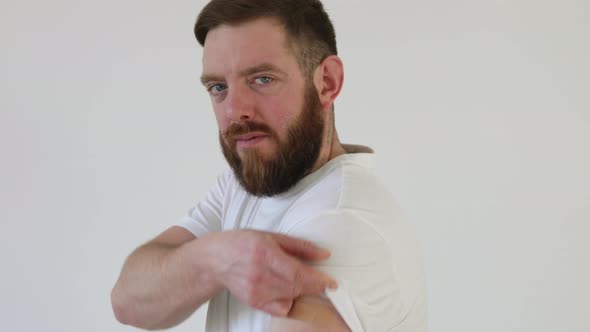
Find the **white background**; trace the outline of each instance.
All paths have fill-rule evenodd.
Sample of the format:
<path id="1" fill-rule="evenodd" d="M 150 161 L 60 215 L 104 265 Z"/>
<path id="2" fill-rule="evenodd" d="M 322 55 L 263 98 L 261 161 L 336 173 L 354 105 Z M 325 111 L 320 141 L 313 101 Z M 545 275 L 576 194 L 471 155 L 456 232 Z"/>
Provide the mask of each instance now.
<path id="1" fill-rule="evenodd" d="M 336 26 L 340 51 L 346 70 L 345 88 L 337 102 L 337 126 L 343 141 L 371 145 L 378 153 L 381 174 L 419 231 L 425 254 L 430 300 L 430 331 L 479 331 L 590 332 L 589 244 L 590 230 L 590 37 L 589 2 L 572 0 L 534 1 L 362 1 L 325 0 Z M 202 196 L 225 165 L 218 148 L 216 126 L 207 95 L 199 83 L 201 50 L 191 34 L 194 20 L 205 1 L 162 1 L 0 0 L 0 331 L 78 332 L 135 331 L 114 321 L 109 296 L 124 259 L 131 250 L 174 223 Z M 199 312 L 173 331 L 203 331 L 204 311 Z"/>

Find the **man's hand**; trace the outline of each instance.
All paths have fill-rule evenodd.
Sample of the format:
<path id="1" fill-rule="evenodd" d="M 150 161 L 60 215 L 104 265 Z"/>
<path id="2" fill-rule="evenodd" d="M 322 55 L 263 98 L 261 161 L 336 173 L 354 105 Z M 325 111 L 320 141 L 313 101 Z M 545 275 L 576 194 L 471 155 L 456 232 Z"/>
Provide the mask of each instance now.
<path id="1" fill-rule="evenodd" d="M 308 241 L 303 240 L 279 234 L 250 230 L 242 230 L 216 233 L 208 235 L 197 241 L 206 241 L 211 240 L 213 252 L 217 262 L 214 273 L 222 284 L 235 296 L 244 303 L 252 307 L 276 316 L 286 316 L 290 310 L 294 299 L 304 295 L 320 295 L 328 288 L 337 288 L 336 281 L 323 273 L 305 264 L 304 261 L 314 261 L 323 260 L 329 257 L 330 253 Z"/>

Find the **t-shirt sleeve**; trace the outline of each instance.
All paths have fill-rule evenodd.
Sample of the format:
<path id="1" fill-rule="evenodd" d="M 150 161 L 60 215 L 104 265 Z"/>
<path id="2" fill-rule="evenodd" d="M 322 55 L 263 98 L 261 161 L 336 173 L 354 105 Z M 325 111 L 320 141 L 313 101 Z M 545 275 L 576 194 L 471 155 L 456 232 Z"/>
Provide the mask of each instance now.
<path id="1" fill-rule="evenodd" d="M 347 212 L 337 211 L 323 214 L 301 222 L 297 223 L 287 231 L 288 235 L 309 240 L 330 250 L 332 255 L 326 260 L 311 265 L 338 280 L 339 288 L 335 291 L 327 291 L 326 295 L 353 332 L 391 331 L 401 322 L 407 313 L 407 309 L 402 303 L 400 293 L 400 284 L 396 278 L 395 265 L 392 254 L 387 242 L 375 228 L 353 212 Z"/>
<path id="2" fill-rule="evenodd" d="M 177 221 L 176 225 L 185 228 L 194 234 L 197 238 L 211 232 L 217 232 L 222 230 L 222 223 L 224 199 L 229 183 L 231 174 L 229 170 L 218 176 L 216 183 L 209 190 L 205 198 L 189 209 L 186 215 L 181 218 Z"/>

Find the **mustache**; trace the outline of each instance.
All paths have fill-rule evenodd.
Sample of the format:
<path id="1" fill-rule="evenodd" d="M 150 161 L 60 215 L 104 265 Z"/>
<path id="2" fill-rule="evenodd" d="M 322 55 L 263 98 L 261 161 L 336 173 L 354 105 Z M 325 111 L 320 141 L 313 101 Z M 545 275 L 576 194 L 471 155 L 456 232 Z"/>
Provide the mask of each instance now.
<path id="1" fill-rule="evenodd" d="M 229 126 L 221 135 L 229 142 L 234 142 L 237 136 L 243 135 L 247 134 L 251 132 L 260 132 L 274 136 L 274 133 L 271 128 L 267 125 L 262 123 L 250 122 L 242 122 L 238 123 L 234 123 Z"/>

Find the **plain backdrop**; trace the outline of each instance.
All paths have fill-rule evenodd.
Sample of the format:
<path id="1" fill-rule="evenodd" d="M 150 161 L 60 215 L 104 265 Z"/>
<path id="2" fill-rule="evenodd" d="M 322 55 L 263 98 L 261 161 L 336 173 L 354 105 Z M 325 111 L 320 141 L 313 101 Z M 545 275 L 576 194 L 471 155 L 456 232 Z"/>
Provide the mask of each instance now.
<path id="1" fill-rule="evenodd" d="M 416 227 L 424 250 L 430 298 L 430 331 L 471 331 L 590 332 L 590 244 L 590 62 L 590 2 L 581 0 L 363 1 L 325 0 L 325 4 L 334 21 L 346 74 L 345 86 L 336 105 L 337 127 L 343 142 L 371 145 L 377 152 L 380 173 Z M 201 51 L 192 34 L 193 22 L 206 1 L 168 1 L 0 0 L 0 330 L 15 332 L 72 332 L 137 331 L 116 322 L 110 308 L 110 292 L 126 256 L 136 247 L 171 225 L 202 197 L 226 165 L 218 149 L 216 125 L 207 95 L 200 85 Z M 203 331 L 205 308 L 171 331 Z"/>

